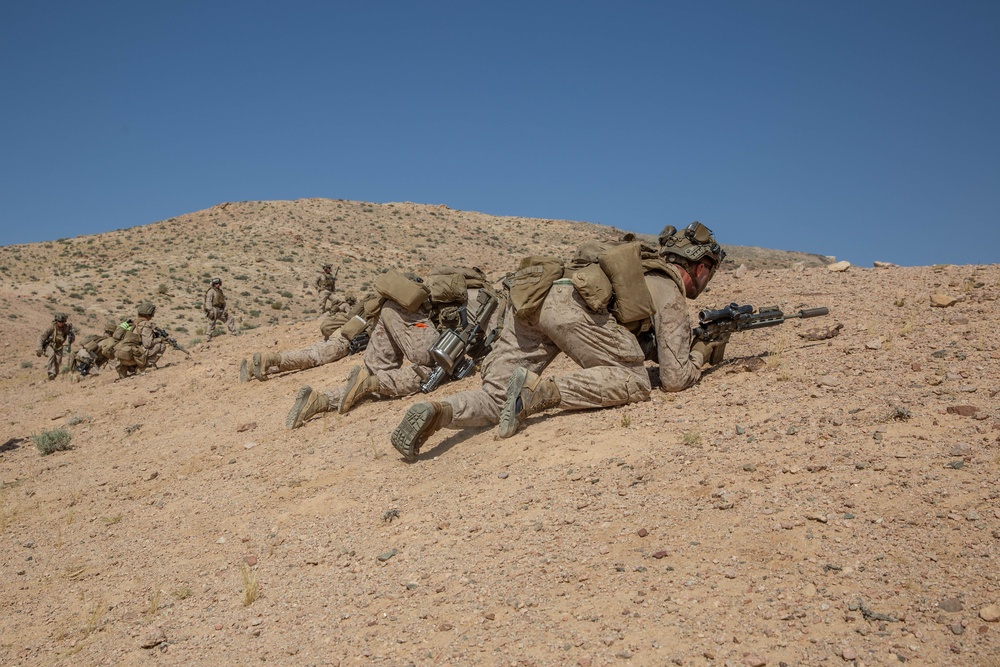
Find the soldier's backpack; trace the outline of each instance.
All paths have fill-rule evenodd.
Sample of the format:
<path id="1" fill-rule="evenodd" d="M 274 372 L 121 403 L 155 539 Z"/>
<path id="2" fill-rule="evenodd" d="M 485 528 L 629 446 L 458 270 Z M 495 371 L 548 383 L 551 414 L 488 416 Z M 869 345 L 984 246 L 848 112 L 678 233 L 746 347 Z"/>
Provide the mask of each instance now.
<path id="1" fill-rule="evenodd" d="M 518 269 L 513 275 L 510 281 L 510 303 L 516 317 L 527 319 L 532 317 L 538 313 L 554 281 L 562 278 L 564 270 L 563 262 L 557 258 L 549 256 L 530 256 L 522 259 Z"/>
<path id="2" fill-rule="evenodd" d="M 414 313 L 428 300 L 429 292 L 422 285 L 408 278 L 398 271 L 391 269 L 379 276 L 375 283 L 375 288 L 379 295 L 395 302 L 409 312 Z"/>

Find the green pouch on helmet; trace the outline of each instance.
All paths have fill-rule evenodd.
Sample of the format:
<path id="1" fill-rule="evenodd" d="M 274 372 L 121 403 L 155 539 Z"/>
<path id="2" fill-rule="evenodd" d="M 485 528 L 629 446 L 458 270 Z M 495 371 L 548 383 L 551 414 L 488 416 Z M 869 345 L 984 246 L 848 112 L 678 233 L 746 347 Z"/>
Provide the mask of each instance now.
<path id="1" fill-rule="evenodd" d="M 644 273 L 640 253 L 640 243 L 634 242 L 617 246 L 603 253 L 599 260 L 601 268 L 609 279 L 614 289 L 615 301 L 612 311 L 616 319 L 623 325 L 649 318 L 655 311 L 652 299 L 643 277 Z"/>
<path id="2" fill-rule="evenodd" d="M 428 297 L 428 291 L 421 285 L 413 281 L 394 269 L 391 269 L 379 276 L 375 283 L 375 289 L 382 296 L 395 302 L 409 312 L 413 313 L 420 309 Z"/>
<path id="3" fill-rule="evenodd" d="M 511 279 L 510 300 L 515 316 L 524 319 L 530 318 L 538 312 L 554 281 L 562 277 L 564 270 L 563 262 L 557 258 L 549 256 L 530 256 L 522 259 L 518 270 Z"/>

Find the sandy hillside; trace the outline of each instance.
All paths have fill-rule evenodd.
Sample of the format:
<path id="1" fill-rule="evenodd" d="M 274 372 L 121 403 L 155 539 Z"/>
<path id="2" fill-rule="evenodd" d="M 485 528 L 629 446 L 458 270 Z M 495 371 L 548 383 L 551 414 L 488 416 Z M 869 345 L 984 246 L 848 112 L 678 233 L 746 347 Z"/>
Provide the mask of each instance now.
<path id="1" fill-rule="evenodd" d="M 505 218 L 422 205 L 308 200 L 233 203 L 155 224 L 89 237 L 0 248 L 0 394 L 5 409 L 0 446 L 0 665 L 838 665 L 1000 665 L 1000 350 L 996 342 L 1000 265 L 829 269 L 819 256 L 738 248 L 691 312 L 732 302 L 787 308 L 829 306 L 832 315 L 734 336 L 725 361 L 689 390 L 618 409 L 541 415 L 510 440 L 497 440 L 489 429 L 433 435 L 416 464 L 403 463 L 387 439 L 411 400 L 367 402 L 345 416 L 332 413 L 289 432 L 283 422 L 299 386 L 337 386 L 359 359 L 240 385 L 238 362 L 255 351 L 299 348 L 319 340 L 312 283 L 320 261 L 341 265 L 342 289 L 362 291 L 385 265 L 424 271 L 437 264 L 475 263 L 498 277 L 526 254 L 567 254 L 583 239 L 622 232 L 586 223 Z M 192 356 L 168 350 L 159 369 L 118 383 L 112 370 L 78 383 L 48 381 L 32 350 L 52 311 L 66 310 L 84 335 L 148 298 L 161 305 L 155 320 L 175 332 Z M 203 341 L 199 295 L 220 274 L 244 333 Z M 72 450 L 42 456 L 30 437 L 60 427 L 72 434 Z M 472 378 L 438 389 L 441 396 L 476 384 Z M 839 334 L 817 340 L 816 328 Z"/>

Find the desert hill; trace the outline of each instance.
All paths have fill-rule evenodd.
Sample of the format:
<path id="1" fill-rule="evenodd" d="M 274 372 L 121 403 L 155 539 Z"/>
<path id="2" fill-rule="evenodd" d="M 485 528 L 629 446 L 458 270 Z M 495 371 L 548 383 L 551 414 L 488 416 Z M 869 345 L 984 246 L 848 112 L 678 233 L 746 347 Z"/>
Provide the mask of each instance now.
<path id="1" fill-rule="evenodd" d="M 496 440 L 490 428 L 435 433 L 414 464 L 403 463 L 387 439 L 412 399 L 366 402 L 345 416 L 331 413 L 289 432 L 283 420 L 299 387 L 340 385 L 358 357 L 263 382 L 238 383 L 238 362 L 256 351 L 301 348 L 318 340 L 312 280 L 322 260 L 342 266 L 338 282 L 344 290 L 363 290 L 383 266 L 423 271 L 437 264 L 475 263 L 498 277 L 526 253 L 566 255 L 583 239 L 627 232 L 584 223 L 502 218 L 432 206 L 309 200 L 231 203 L 175 219 L 105 234 L 0 249 L 0 395 L 5 410 L 0 442 L 0 665 L 715 665 L 1000 665 L 1000 405 L 1000 349 L 996 343 L 1000 265 L 828 270 L 823 257 L 738 248 L 690 312 L 731 302 L 786 308 L 829 306 L 831 315 L 733 336 L 724 361 L 689 390 L 621 408 L 540 415 L 512 439 Z M 84 334 L 149 298 L 160 304 L 156 319 L 192 349 L 190 358 L 168 350 L 159 369 L 116 383 L 113 370 L 75 383 L 47 380 L 31 350 L 53 311 L 66 310 Z M 243 335 L 203 341 L 199 296 L 218 274 L 243 323 Z M 42 456 L 30 437 L 57 428 L 70 433 L 72 449 Z M 470 378 L 438 389 L 442 396 L 477 384 Z"/>
<path id="2" fill-rule="evenodd" d="M 102 234 L 0 248 L 0 283 L 7 293 L 33 305 L 42 319 L 30 322 L 32 331 L 59 309 L 73 312 L 77 328 L 97 332 L 105 319 L 118 319 L 133 314 L 137 304 L 147 299 L 158 305 L 157 320 L 185 344 L 195 344 L 204 338 L 203 295 L 212 277 L 222 277 L 230 308 L 243 329 L 316 318 L 315 278 L 325 261 L 339 267 L 338 286 L 345 294 L 368 291 L 379 273 L 389 267 L 425 274 L 437 265 L 477 265 L 496 278 L 515 268 L 521 257 L 535 253 L 568 257 L 585 239 L 620 237 L 622 230 L 588 223 L 493 216 L 438 206 L 407 203 L 382 204 L 324 199 L 289 201 L 232 202 L 168 220 Z M 759 268 L 793 265 L 822 266 L 826 259 L 817 255 L 727 245 L 729 265 Z"/>

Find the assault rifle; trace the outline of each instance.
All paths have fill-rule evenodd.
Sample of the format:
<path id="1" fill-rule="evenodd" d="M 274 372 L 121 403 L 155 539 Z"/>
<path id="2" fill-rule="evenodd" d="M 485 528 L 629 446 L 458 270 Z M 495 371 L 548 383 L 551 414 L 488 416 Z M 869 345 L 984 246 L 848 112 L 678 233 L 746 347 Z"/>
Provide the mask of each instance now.
<path id="1" fill-rule="evenodd" d="M 161 338 L 172 347 L 190 357 L 190 353 L 177 342 L 175 338 L 169 336 L 169 334 L 163 329 L 159 327 L 154 327 L 153 332 L 154 338 Z"/>
<path id="2" fill-rule="evenodd" d="M 755 313 L 752 305 L 740 305 L 732 303 L 724 308 L 716 310 L 704 310 L 699 313 L 699 325 L 693 329 L 694 338 L 708 343 L 721 341 L 726 343 L 733 332 L 756 329 L 780 325 L 789 319 L 818 317 L 829 314 L 828 307 L 819 307 L 800 310 L 794 313 L 786 314 L 777 306 L 762 307 Z"/>
<path id="3" fill-rule="evenodd" d="M 477 299 L 479 306 L 471 319 L 467 314 L 467 306 L 462 306 L 459 310 L 461 328 L 458 332 L 450 328 L 442 332 L 430 351 L 430 355 L 435 364 L 434 369 L 426 380 L 420 386 L 422 392 L 429 393 L 438 387 L 446 379 L 461 379 L 469 376 L 474 370 L 477 361 L 487 355 L 491 349 L 492 343 L 498 334 L 496 330 L 486 333 L 485 329 L 499 304 L 499 297 L 490 289 L 480 289 Z"/>

